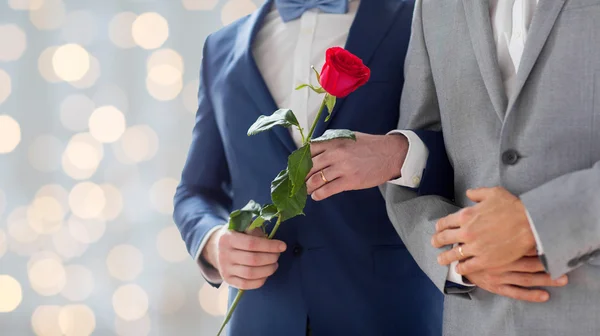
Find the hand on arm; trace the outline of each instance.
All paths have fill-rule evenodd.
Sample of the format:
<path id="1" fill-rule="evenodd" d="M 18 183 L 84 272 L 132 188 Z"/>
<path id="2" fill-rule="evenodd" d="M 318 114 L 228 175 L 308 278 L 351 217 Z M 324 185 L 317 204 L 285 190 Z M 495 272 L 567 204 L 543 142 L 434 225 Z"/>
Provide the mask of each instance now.
<path id="1" fill-rule="evenodd" d="M 313 157 L 313 169 L 309 172 L 307 180 L 308 193 L 312 195 L 313 199 L 319 201 L 345 191 L 366 189 L 378 186 L 399 177 L 408 149 L 408 140 L 402 135 L 372 135 L 361 133 L 356 133 L 356 142 L 349 140 L 336 140 L 320 143 L 311 144 L 311 153 Z M 328 182 L 323 181 L 322 172 Z"/>
<path id="2" fill-rule="evenodd" d="M 267 240 L 261 230 L 255 230 L 249 235 L 228 230 L 226 226 L 211 235 L 202 252 L 202 258 L 219 272 L 224 281 L 233 287 L 245 290 L 257 289 L 263 286 L 269 276 L 273 275 L 277 269 L 280 253 L 285 251 L 286 247 L 284 242 L 276 240 Z"/>

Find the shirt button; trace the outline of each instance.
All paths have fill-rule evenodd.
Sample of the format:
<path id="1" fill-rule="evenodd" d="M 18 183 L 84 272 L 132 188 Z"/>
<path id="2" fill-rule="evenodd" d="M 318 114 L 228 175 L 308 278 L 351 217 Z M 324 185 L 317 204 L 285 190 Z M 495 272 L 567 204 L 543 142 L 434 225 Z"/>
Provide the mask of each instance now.
<path id="1" fill-rule="evenodd" d="M 510 149 L 510 150 L 505 151 L 502 155 L 502 162 L 507 165 L 514 165 L 519 161 L 520 157 L 519 153 L 515 150 Z"/>
<path id="2" fill-rule="evenodd" d="M 300 256 L 302 254 L 303 250 L 302 246 L 298 245 L 296 245 L 293 250 L 293 255 L 296 256 Z"/>
<path id="3" fill-rule="evenodd" d="M 522 37 L 522 33 L 521 31 L 517 31 L 514 33 L 514 37 L 516 38 L 520 38 Z"/>
<path id="4" fill-rule="evenodd" d="M 418 186 L 420 183 L 421 182 L 421 178 L 418 176 L 414 176 L 412 179 L 413 185 Z"/>

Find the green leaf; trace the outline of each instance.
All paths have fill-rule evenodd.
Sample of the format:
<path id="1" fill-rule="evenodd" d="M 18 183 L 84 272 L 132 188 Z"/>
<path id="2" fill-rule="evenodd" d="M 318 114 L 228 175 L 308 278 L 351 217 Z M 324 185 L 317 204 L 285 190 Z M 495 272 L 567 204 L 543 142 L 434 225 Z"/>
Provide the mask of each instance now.
<path id="1" fill-rule="evenodd" d="M 319 94 L 322 94 L 327 92 L 322 88 L 320 87 L 318 88 L 312 85 L 308 84 L 302 84 L 302 85 L 297 86 L 295 90 L 299 90 L 307 87 L 314 91 L 315 92 Z"/>
<path id="2" fill-rule="evenodd" d="M 228 226 L 229 230 L 240 232 L 245 232 L 248 228 L 252 222 L 252 218 L 259 215 L 261 211 L 261 205 L 251 200 L 245 207 L 239 210 L 233 211 L 230 215 Z"/>
<path id="3" fill-rule="evenodd" d="M 249 136 L 257 134 L 271 129 L 276 126 L 282 126 L 288 128 L 292 126 L 300 127 L 299 123 L 297 119 L 292 110 L 288 109 L 280 109 L 272 114 L 271 116 L 260 116 L 254 124 L 249 128 L 248 133 Z"/>
<path id="4" fill-rule="evenodd" d="M 320 85 L 321 82 L 321 78 L 320 74 L 315 67 L 311 65 L 311 69 L 313 70 L 316 75 L 317 80 Z"/>
<path id="5" fill-rule="evenodd" d="M 356 137 L 353 131 L 342 129 L 329 129 L 331 130 L 326 130 L 323 135 L 317 138 L 311 140 L 311 142 L 316 143 L 328 141 L 336 139 L 347 139 L 351 140 L 356 141 Z"/>
<path id="6" fill-rule="evenodd" d="M 255 229 L 260 228 L 264 226 L 265 222 L 268 222 L 274 218 L 278 216 L 278 211 L 276 206 L 272 204 L 268 204 L 270 205 L 266 205 L 261 209 L 260 214 L 252 223 L 248 229 L 248 231 L 251 231 Z"/>
<path id="7" fill-rule="evenodd" d="M 298 192 L 290 196 L 292 186 L 287 169 L 280 172 L 278 176 L 273 181 L 271 185 L 271 194 L 272 200 L 278 211 L 282 216 L 282 221 L 284 221 L 302 214 L 306 203 L 307 193 L 307 189 L 305 183 L 298 191 Z"/>
<path id="8" fill-rule="evenodd" d="M 307 144 L 295 151 L 289 156 L 288 161 L 288 166 L 289 178 L 292 184 L 292 188 L 290 192 L 290 196 L 294 195 L 299 191 L 302 186 L 305 186 L 306 182 L 305 181 L 308 174 L 313 166 L 312 158 L 311 157 L 310 144 Z"/>
<path id="9" fill-rule="evenodd" d="M 331 95 L 327 94 L 325 98 L 328 111 L 328 115 L 325 120 L 325 122 L 328 122 L 331 116 L 335 106 L 337 99 L 336 97 Z"/>

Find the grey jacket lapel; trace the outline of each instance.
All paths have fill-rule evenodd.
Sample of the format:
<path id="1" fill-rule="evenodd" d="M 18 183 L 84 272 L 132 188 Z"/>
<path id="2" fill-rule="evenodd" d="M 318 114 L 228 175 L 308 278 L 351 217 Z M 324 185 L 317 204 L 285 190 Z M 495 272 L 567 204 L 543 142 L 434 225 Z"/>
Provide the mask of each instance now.
<path id="1" fill-rule="evenodd" d="M 540 0 L 537 8 L 531 23 L 521 62 L 519 68 L 517 76 L 517 84 L 516 89 L 509 102 L 508 111 L 510 112 L 515 102 L 519 96 L 536 63 L 557 19 L 560 12 L 567 0 Z"/>
<path id="2" fill-rule="evenodd" d="M 498 117 L 502 120 L 504 120 L 507 103 L 507 97 L 498 64 L 497 58 L 496 45 L 493 34 L 490 16 L 489 2 L 482 0 L 463 0 L 467 22 L 473 47 L 486 88 Z"/>

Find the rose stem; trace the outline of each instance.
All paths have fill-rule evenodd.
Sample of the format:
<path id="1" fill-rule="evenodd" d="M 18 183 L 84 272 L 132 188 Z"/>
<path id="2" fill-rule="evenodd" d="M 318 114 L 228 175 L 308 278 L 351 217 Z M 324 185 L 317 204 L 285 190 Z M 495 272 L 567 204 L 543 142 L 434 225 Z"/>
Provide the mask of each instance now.
<path id="1" fill-rule="evenodd" d="M 313 135 L 317 124 L 323 112 L 326 107 L 326 102 L 328 94 L 326 94 L 324 98 L 318 113 L 312 125 L 309 133 L 306 139 L 307 142 L 310 141 Z"/>

